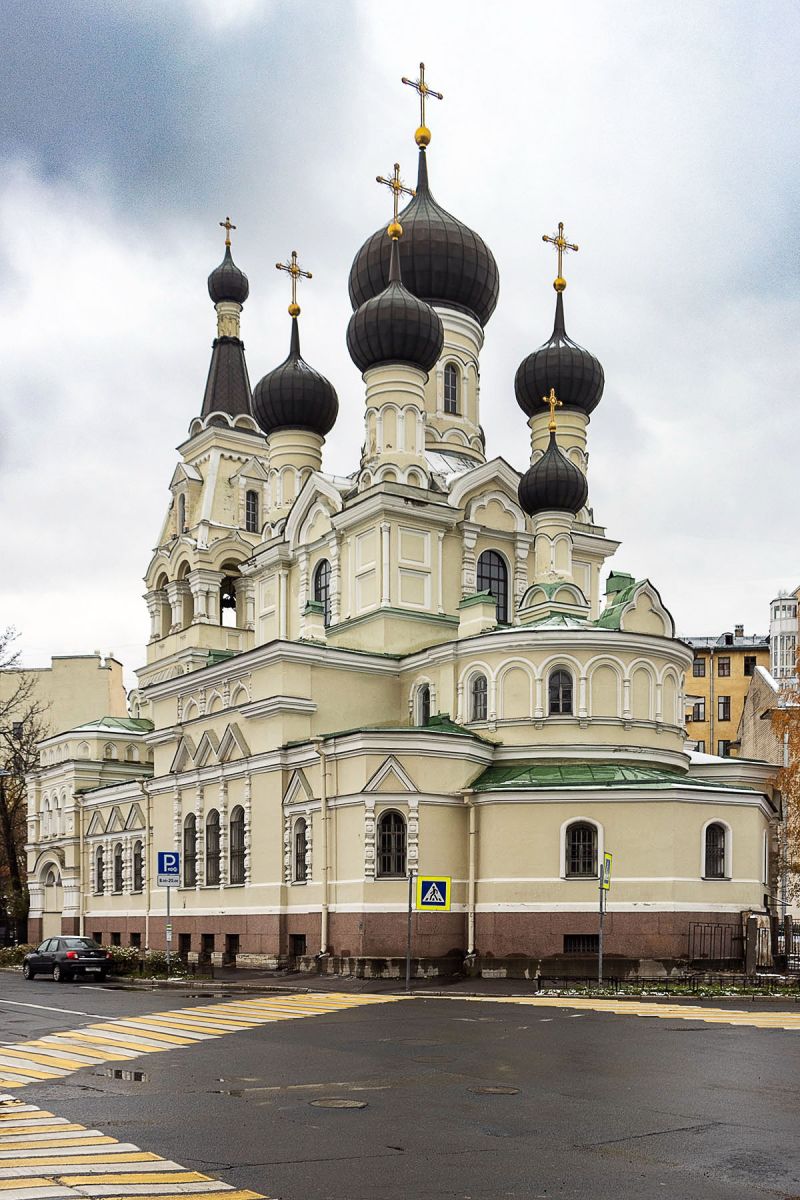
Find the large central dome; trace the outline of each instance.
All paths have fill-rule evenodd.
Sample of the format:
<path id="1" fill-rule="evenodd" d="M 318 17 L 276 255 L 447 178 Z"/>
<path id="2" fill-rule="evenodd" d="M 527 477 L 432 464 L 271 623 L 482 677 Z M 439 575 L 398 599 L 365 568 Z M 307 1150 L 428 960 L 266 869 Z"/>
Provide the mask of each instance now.
<path id="1" fill-rule="evenodd" d="M 496 306 L 499 290 L 498 268 L 492 252 L 480 236 L 437 204 L 429 189 L 425 148 L 420 147 L 416 195 L 400 214 L 404 235 L 400 244 L 400 260 L 403 282 L 410 292 L 428 304 L 466 312 L 485 327 Z M 390 247 L 384 227 L 366 241 L 354 258 L 349 277 L 349 295 L 354 309 L 384 291 L 389 283 Z"/>

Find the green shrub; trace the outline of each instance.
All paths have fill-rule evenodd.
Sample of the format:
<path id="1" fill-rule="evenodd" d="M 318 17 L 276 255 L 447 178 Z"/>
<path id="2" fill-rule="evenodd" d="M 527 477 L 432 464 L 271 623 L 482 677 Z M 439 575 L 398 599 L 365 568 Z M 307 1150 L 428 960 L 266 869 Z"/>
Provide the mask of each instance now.
<path id="1" fill-rule="evenodd" d="M 25 944 L 12 947 L 0 947 L 0 967 L 18 966 L 22 964 L 23 957 L 28 953 L 35 949 L 34 945 Z"/>

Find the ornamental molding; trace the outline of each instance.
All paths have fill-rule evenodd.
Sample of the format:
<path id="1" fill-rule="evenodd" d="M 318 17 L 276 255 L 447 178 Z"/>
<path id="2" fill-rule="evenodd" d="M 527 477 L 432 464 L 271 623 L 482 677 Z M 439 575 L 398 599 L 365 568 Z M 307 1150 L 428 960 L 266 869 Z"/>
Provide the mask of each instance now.
<path id="1" fill-rule="evenodd" d="M 252 702 L 242 707 L 241 711 L 243 716 L 248 719 L 273 715 L 284 712 L 313 713 L 317 711 L 318 705 L 312 700 L 306 697 L 302 697 L 286 695 L 275 695 L 259 701 Z"/>

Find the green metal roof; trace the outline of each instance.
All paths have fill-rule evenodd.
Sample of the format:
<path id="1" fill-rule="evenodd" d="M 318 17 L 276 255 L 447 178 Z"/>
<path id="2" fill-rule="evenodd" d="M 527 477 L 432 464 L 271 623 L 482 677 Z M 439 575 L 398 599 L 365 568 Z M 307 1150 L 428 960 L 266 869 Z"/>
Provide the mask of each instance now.
<path id="1" fill-rule="evenodd" d="M 597 627 L 619 630 L 622 612 L 633 596 L 639 586 L 647 580 L 633 581 L 633 582 L 619 591 L 612 593 L 615 598 L 614 603 L 606 607 L 595 623 Z"/>
<path id="2" fill-rule="evenodd" d="M 153 722 L 148 719 L 138 718 L 119 718 L 108 716 L 104 716 L 80 725 L 74 730 L 91 730 L 99 727 L 133 732 L 150 732 L 154 727 Z"/>
<path id="3" fill-rule="evenodd" d="M 390 732 L 403 735 L 434 734 L 441 736 L 456 736 L 465 737 L 494 746 L 494 743 L 467 728 L 451 720 L 448 714 L 438 714 L 431 717 L 426 725 L 401 726 L 388 723 L 380 725 L 366 725 L 331 732 L 321 735 L 326 740 L 348 736 L 356 733 L 377 732 Z M 310 739 L 304 738 L 287 742 L 286 746 L 291 747 L 306 744 Z"/>
<path id="4" fill-rule="evenodd" d="M 571 787 L 646 788 L 671 788 L 677 786 L 686 786 L 706 788 L 729 788 L 731 783 L 717 782 L 689 777 L 676 771 L 618 763 L 545 762 L 536 764 L 524 763 L 507 766 L 492 766 L 486 769 L 471 786 L 478 792 L 513 790 L 567 788 Z"/>

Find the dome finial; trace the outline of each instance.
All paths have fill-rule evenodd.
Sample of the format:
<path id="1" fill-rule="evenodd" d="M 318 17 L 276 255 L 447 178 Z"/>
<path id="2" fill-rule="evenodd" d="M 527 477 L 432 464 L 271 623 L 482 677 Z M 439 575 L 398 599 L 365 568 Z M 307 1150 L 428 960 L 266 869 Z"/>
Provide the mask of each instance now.
<path id="1" fill-rule="evenodd" d="M 555 389 L 551 387 L 549 396 L 542 397 L 542 402 L 550 407 L 550 418 L 548 428 L 551 433 L 555 434 L 557 428 L 557 424 L 555 414 L 555 408 L 563 406 L 562 401 L 556 398 Z"/>
<path id="2" fill-rule="evenodd" d="M 562 273 L 563 263 L 563 254 L 567 251 L 579 251 L 578 245 L 567 242 L 564 236 L 564 222 L 558 222 L 558 235 L 542 235 L 542 240 L 553 244 L 557 250 L 557 276 L 553 283 L 554 289 L 558 292 L 563 292 L 567 285 Z"/>
<path id="3" fill-rule="evenodd" d="M 420 102 L 420 124 L 415 133 L 415 140 L 418 146 L 423 149 L 431 142 L 431 132 L 426 123 L 425 105 L 426 97 L 431 97 L 443 100 L 443 94 L 433 90 L 425 83 L 425 64 L 421 62 L 419 68 L 420 74 L 418 80 L 412 80 L 402 76 L 401 82 L 411 87 L 419 94 Z"/>
<path id="4" fill-rule="evenodd" d="M 226 230 L 225 246 L 229 249 L 231 245 L 230 231 L 237 228 L 237 226 L 231 223 L 229 215 L 225 219 L 218 224 Z"/>
<path id="5" fill-rule="evenodd" d="M 404 185 L 400 178 L 400 164 L 395 162 L 392 177 L 388 178 L 380 176 L 375 177 L 377 182 L 390 188 L 393 193 L 393 218 L 387 228 L 387 234 L 393 241 L 397 241 L 403 234 L 403 229 L 398 219 L 400 195 L 404 194 L 412 197 L 416 196 L 414 190 Z"/>
<path id="6" fill-rule="evenodd" d="M 297 282 L 300 277 L 310 279 L 313 277 L 311 272 L 306 271 L 299 266 L 297 260 L 298 256 L 296 250 L 291 250 L 291 259 L 284 263 L 276 263 L 276 269 L 288 272 L 291 278 L 292 294 L 291 304 L 288 307 L 288 312 L 293 319 L 297 318 L 301 311 L 299 304 L 297 302 Z"/>

